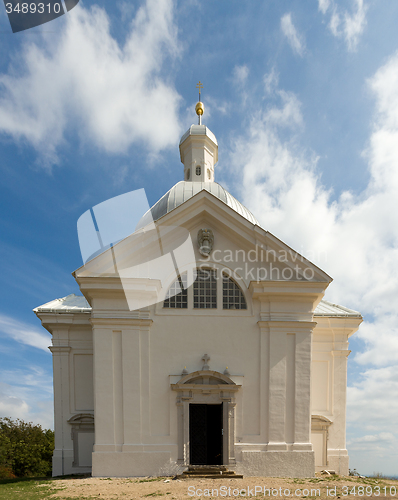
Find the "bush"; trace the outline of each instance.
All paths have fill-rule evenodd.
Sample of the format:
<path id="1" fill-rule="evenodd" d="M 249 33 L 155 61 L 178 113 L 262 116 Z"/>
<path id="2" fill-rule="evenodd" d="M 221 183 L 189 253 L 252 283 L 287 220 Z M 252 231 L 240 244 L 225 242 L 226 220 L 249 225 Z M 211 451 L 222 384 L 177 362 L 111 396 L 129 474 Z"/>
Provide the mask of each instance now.
<path id="1" fill-rule="evenodd" d="M 16 477 L 13 473 L 11 468 L 6 466 L 0 465 L 0 480 L 3 479 L 15 479 Z"/>
<path id="2" fill-rule="evenodd" d="M 41 426 L 28 423 L 18 419 L 14 421 L 9 418 L 0 418 L 0 478 L 24 477 L 29 476 L 44 476 L 51 475 L 52 465 L 52 455 L 54 447 L 54 432 L 51 430 L 43 430 Z"/>

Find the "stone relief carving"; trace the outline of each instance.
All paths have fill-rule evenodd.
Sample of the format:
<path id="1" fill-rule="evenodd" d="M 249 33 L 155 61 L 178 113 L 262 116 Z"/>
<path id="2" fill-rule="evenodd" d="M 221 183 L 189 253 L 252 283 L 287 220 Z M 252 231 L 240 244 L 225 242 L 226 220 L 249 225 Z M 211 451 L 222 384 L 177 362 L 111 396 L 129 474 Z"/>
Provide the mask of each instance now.
<path id="1" fill-rule="evenodd" d="M 205 228 L 207 229 L 200 229 L 198 233 L 198 241 L 199 249 L 200 253 L 204 256 L 209 256 L 213 248 L 214 242 L 214 237 L 213 233 L 211 229 Z"/>

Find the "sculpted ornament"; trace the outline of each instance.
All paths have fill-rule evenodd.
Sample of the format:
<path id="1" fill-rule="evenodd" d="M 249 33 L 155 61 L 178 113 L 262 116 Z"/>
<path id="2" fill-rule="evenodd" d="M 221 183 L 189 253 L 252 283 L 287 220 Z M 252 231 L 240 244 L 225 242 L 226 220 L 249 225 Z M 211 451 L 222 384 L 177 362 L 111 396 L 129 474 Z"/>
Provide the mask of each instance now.
<path id="1" fill-rule="evenodd" d="M 204 256 L 209 256 L 213 248 L 214 242 L 214 237 L 213 233 L 211 229 L 200 229 L 198 233 L 198 241 L 199 249 L 200 253 Z"/>

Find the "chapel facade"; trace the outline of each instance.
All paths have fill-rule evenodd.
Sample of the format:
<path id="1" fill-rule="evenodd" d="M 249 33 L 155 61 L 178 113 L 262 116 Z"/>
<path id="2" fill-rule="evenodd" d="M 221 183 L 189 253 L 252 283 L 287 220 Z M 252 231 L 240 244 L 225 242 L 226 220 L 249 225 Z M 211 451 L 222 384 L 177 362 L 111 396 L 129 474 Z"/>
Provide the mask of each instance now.
<path id="1" fill-rule="evenodd" d="M 322 299 L 332 278 L 262 227 L 252 213 L 213 179 L 218 156 L 218 143 L 213 133 L 200 121 L 203 108 L 198 102 L 199 125 L 192 125 L 181 138 L 180 149 L 185 178 L 174 186 L 142 217 L 134 233 L 95 257 L 73 273 L 83 296 L 70 295 L 36 308 L 35 313 L 52 336 L 55 418 L 54 476 L 90 472 L 97 477 L 119 477 L 173 474 L 191 465 L 223 465 L 247 476 L 312 477 L 317 470 L 327 469 L 343 475 L 348 475 L 348 455 L 345 442 L 348 340 L 362 321 L 360 313 Z"/>

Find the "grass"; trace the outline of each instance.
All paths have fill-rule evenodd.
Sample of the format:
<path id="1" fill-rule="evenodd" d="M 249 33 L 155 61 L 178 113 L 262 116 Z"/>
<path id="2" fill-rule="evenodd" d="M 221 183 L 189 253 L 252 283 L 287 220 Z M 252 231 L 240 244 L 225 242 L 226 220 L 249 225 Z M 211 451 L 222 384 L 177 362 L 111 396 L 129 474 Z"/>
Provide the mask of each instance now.
<path id="1" fill-rule="evenodd" d="M 0 480 L 0 500 L 44 500 L 50 497 L 56 490 L 53 483 L 50 478 L 21 478 L 17 479 Z"/>

